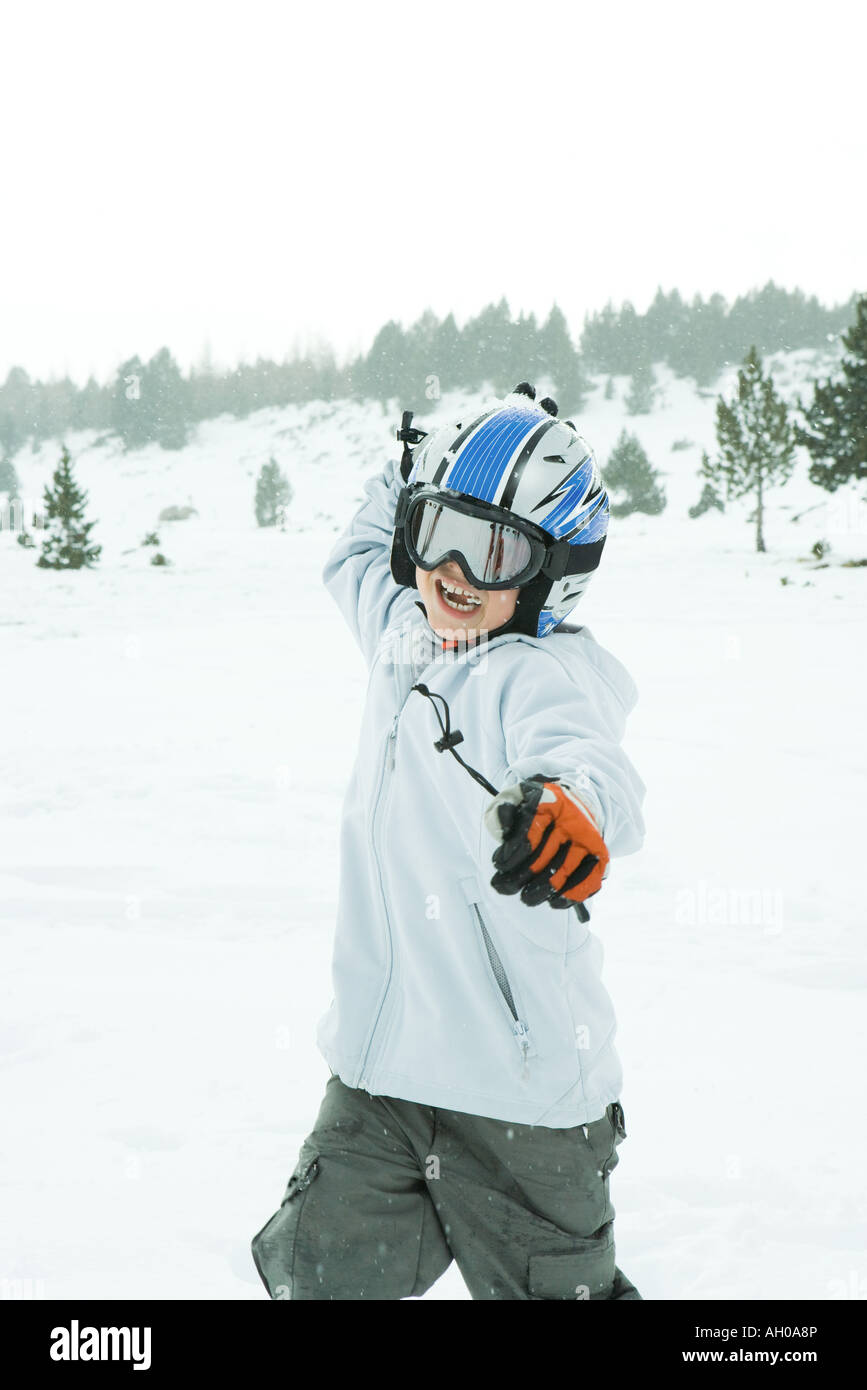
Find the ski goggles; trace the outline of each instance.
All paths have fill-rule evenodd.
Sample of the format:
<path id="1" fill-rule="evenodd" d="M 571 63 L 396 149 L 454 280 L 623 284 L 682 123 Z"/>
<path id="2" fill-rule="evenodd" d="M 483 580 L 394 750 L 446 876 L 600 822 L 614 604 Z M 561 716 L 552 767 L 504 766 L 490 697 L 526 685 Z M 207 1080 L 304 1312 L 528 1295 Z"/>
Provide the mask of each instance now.
<path id="1" fill-rule="evenodd" d="M 413 564 L 427 571 L 433 570 L 450 558 L 458 561 L 468 581 L 480 589 L 517 588 L 527 583 L 541 571 L 551 572 L 552 550 L 560 549 L 532 527 L 514 525 L 514 518 L 498 519 L 490 505 L 480 504 L 465 498 L 446 498 L 441 490 L 419 492 L 404 498 L 402 518 L 404 544 Z M 560 561 L 565 568 L 565 555 Z"/>

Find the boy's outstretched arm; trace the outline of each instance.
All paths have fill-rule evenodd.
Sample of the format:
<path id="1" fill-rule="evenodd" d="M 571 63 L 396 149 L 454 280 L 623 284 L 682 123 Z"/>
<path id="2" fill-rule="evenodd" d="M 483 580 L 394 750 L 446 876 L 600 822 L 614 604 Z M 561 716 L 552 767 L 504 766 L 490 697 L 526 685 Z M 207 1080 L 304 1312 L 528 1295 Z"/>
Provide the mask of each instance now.
<path id="1" fill-rule="evenodd" d="M 415 590 L 398 586 L 391 573 L 390 560 L 396 503 L 404 484 L 398 463 L 392 459 L 379 476 L 369 479 L 364 485 L 365 500 L 335 545 L 323 569 L 322 578 L 340 608 L 361 648 L 367 662 L 371 664 L 382 634 L 401 608 L 410 609 L 416 597 Z"/>
<path id="2" fill-rule="evenodd" d="M 623 667 L 587 637 L 587 661 L 581 687 L 556 658 L 543 652 L 537 682 L 511 682 L 502 694 L 501 713 L 508 763 L 501 793 L 487 813 L 484 824 L 500 844 L 493 847 L 494 888 L 506 893 L 519 892 L 529 906 L 552 900 L 557 892 L 564 893 L 553 905 L 566 906 L 598 892 L 611 856 L 629 854 L 639 849 L 645 836 L 641 808 L 646 788 L 620 746 L 627 714 L 637 699 L 634 685 Z"/>

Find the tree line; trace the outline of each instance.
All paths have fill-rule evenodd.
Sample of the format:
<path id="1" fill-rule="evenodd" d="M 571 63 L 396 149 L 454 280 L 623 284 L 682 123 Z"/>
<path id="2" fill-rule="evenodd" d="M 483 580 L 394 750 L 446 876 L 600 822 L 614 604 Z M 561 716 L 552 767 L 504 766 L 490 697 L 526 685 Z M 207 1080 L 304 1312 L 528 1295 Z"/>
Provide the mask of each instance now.
<path id="1" fill-rule="evenodd" d="M 857 295 L 853 294 L 847 303 L 827 309 L 814 296 L 807 298 L 801 290 L 787 291 L 770 281 L 764 288 L 739 297 L 729 306 L 722 295 L 714 294 L 705 302 L 699 294 L 688 304 L 676 289 L 666 295 L 660 288 L 645 314 L 640 315 L 628 301 L 617 311 L 610 303 L 601 311 L 586 318 L 581 340 L 581 352 L 594 372 L 631 376 L 634 389 L 642 388 L 651 375 L 652 363 L 666 363 L 679 377 L 691 376 L 699 387 L 711 385 L 725 367 L 741 361 L 751 345 L 761 355 L 804 348 L 818 348 L 839 337 L 854 313 Z"/>
<path id="2" fill-rule="evenodd" d="M 839 378 L 813 382 L 813 401 L 806 407 L 798 395 L 799 421 L 793 419 L 753 343 L 737 373 L 737 383 L 730 401 L 720 394 L 716 403 L 716 454 L 712 457 L 704 450 L 699 475 L 703 488 L 699 500 L 688 512 L 693 519 L 712 509 L 724 510 L 724 500 L 753 496 L 756 551 L 765 551 L 764 516 L 768 489 L 786 483 L 793 470 L 796 445 L 804 446 L 810 455 L 810 481 L 831 493 L 850 482 L 867 480 L 867 293 L 856 300 L 854 322 L 841 339 L 845 350 Z M 44 497 L 44 538 L 38 565 L 51 569 L 92 568 L 102 550 L 90 540 L 93 523 L 83 521 L 87 498 L 74 480 L 69 452 L 64 445 L 61 462 Z M 602 471 L 615 518 L 637 513 L 659 515 L 667 505 L 664 488 L 637 436 L 623 429 Z M 286 510 L 292 498 L 291 485 L 273 458 L 261 466 L 253 505 L 258 526 L 286 528 Z M 14 493 L 17 486 L 13 464 L 4 459 L 0 463 L 0 489 Z M 18 536 L 19 544 L 32 549 L 36 543 L 26 529 Z M 159 536 L 150 532 L 141 545 L 159 546 Z M 160 551 L 150 561 L 154 565 L 169 563 Z M 171 508 L 160 519 L 173 519 Z"/>
<path id="3" fill-rule="evenodd" d="M 854 321 L 841 337 L 845 351 L 839 377 L 813 383 L 813 399 L 808 405 L 797 396 L 797 418 L 779 395 L 771 373 L 765 371 L 761 353 L 753 343 L 739 369 L 732 398 L 717 397 L 715 419 L 717 449 L 713 455 L 704 450 L 698 476 L 703 488 L 697 503 L 688 510 L 693 519 L 712 509 L 723 511 L 727 501 L 749 496 L 754 501 L 755 549 L 765 552 L 764 522 L 768 490 L 785 484 L 793 472 L 796 446 L 803 446 L 810 456 L 809 477 L 812 483 L 832 493 L 842 486 L 867 480 L 867 294 L 855 301 Z M 638 512 L 657 516 L 666 506 L 665 488 L 637 436 L 623 429 L 602 472 L 611 497 L 611 512 L 616 518 Z"/>
<path id="4" fill-rule="evenodd" d="M 407 328 L 391 320 L 378 331 L 369 350 L 340 366 L 329 348 L 277 362 L 263 357 L 222 372 L 203 362 L 185 375 L 165 346 L 146 361 L 135 355 L 120 365 L 112 381 L 100 384 L 92 376 L 82 388 L 67 377 L 48 381 L 32 380 L 21 367 L 12 367 L 0 389 L 0 457 L 12 458 L 29 440 L 34 445 L 85 428 L 120 438 L 127 450 L 155 443 L 166 449 L 183 448 L 196 424 L 227 413 L 242 419 L 258 409 L 317 400 L 368 399 L 417 406 L 451 389 L 479 390 L 487 384 L 501 394 L 516 380 L 528 377 L 550 381 L 568 415 L 580 410 L 596 374 L 631 376 L 627 411 L 638 415 L 652 408 L 652 363 L 665 362 L 680 376 L 691 376 L 699 386 L 710 384 L 726 365 L 741 360 L 750 344 L 760 353 L 822 346 L 837 339 L 853 315 L 856 296 L 846 305 L 827 308 L 798 290 L 787 291 L 769 282 L 763 289 L 738 297 L 730 306 L 719 293 L 687 303 L 677 290 L 658 293 L 645 314 L 638 314 L 629 302 L 585 316 L 579 344 L 573 343 L 564 314 L 556 304 L 541 323 L 532 313 L 513 316 L 504 297 L 458 327 L 453 314 L 440 319 L 429 309 Z"/>

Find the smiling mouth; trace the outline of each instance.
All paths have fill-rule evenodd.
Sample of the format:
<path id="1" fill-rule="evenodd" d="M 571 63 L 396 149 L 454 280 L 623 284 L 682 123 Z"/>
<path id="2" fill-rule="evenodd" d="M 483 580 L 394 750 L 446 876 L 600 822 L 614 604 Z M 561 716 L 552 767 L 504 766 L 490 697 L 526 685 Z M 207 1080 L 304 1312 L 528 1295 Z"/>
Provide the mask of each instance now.
<path id="1" fill-rule="evenodd" d="M 436 584 L 438 596 L 446 607 L 458 613 L 470 613 L 475 611 L 481 606 L 482 600 L 461 586 L 457 584 L 437 579 Z"/>

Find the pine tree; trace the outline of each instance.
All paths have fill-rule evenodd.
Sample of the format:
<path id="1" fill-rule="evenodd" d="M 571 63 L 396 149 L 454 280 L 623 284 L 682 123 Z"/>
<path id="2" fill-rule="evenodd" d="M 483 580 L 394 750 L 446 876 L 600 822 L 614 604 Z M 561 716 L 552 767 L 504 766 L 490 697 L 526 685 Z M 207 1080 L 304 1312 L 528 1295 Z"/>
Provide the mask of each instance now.
<path id="1" fill-rule="evenodd" d="M 461 344 L 465 375 L 464 387 L 475 390 L 489 382 L 494 391 L 508 391 L 513 381 L 512 355 L 509 347 L 512 324 L 509 305 L 503 296 L 499 302 L 485 307 L 465 324 L 461 336 Z"/>
<path id="2" fill-rule="evenodd" d="M 0 387 L 0 443 L 9 455 L 13 455 L 34 432 L 34 420 L 36 412 L 37 390 L 26 371 L 18 366 L 9 370 L 6 380 Z"/>
<path id="3" fill-rule="evenodd" d="M 755 492 L 756 551 L 765 552 L 763 529 L 765 491 L 769 485 L 784 483 L 791 474 L 794 463 L 795 442 L 785 403 L 776 393 L 772 377 L 763 375 L 761 358 L 753 345 L 738 373 L 737 395 L 730 405 L 719 396 L 716 411 L 716 431 L 720 455 L 716 460 L 708 462 L 706 475 L 711 482 L 724 484 L 727 499 Z"/>
<path id="4" fill-rule="evenodd" d="M 579 345 L 582 358 L 592 372 L 614 375 L 622 374 L 622 340 L 619 330 L 620 316 L 609 300 L 603 309 L 593 314 L 585 314 L 584 323 Z"/>
<path id="5" fill-rule="evenodd" d="M 625 401 L 625 406 L 628 414 L 632 416 L 651 413 L 656 395 L 652 368 L 649 364 L 635 370 L 631 378 L 630 389 Z"/>
<path id="6" fill-rule="evenodd" d="M 394 383 L 394 392 L 400 400 L 414 401 L 422 398 L 427 388 L 433 389 L 433 394 L 427 399 L 436 399 L 436 383 L 430 382 L 431 377 L 439 377 L 434 362 L 440 325 L 436 316 L 429 307 L 410 327 L 405 338 L 404 357 L 400 373 Z M 443 389 L 439 380 L 439 392 Z"/>
<path id="7" fill-rule="evenodd" d="M 69 419 L 59 431 L 63 434 L 63 427 L 78 430 L 92 429 L 101 430 L 110 428 L 112 423 L 113 390 L 111 386 L 100 386 L 91 375 L 83 388 L 79 390 L 72 403 Z"/>
<path id="8" fill-rule="evenodd" d="M 353 392 L 359 398 L 377 399 L 386 405 L 391 398 L 400 394 L 401 387 L 397 384 L 403 373 L 403 366 L 406 353 L 406 336 L 400 324 L 394 320 L 389 320 L 377 333 L 368 353 L 354 364 L 351 373 Z"/>
<path id="9" fill-rule="evenodd" d="M 138 355 L 125 361 L 118 370 L 114 387 L 111 411 L 112 428 L 120 436 L 127 451 L 155 442 L 165 449 L 180 449 L 187 443 L 192 409 L 192 395 L 189 381 L 185 381 L 169 350 L 163 347 L 144 365 Z"/>
<path id="10" fill-rule="evenodd" d="M 546 377 L 552 382 L 563 418 L 580 411 L 591 388 L 581 358 L 572 341 L 565 315 L 555 303 L 537 334 L 535 375 Z M 515 381 L 528 374 L 526 366 L 515 374 Z"/>
<path id="11" fill-rule="evenodd" d="M 63 445 L 61 461 L 53 476 L 53 489 L 46 486 L 44 493 L 44 512 L 46 533 L 37 563 L 39 567 L 55 569 L 69 569 L 90 568 L 99 558 L 103 547 L 89 544 L 89 535 L 95 522 L 85 523 L 83 517 L 88 495 L 79 489 L 74 479 L 68 450 Z"/>
<path id="12" fill-rule="evenodd" d="M 124 362 L 118 369 L 115 381 L 111 406 L 111 427 L 120 437 L 126 450 L 138 448 L 150 442 L 152 434 L 148 394 L 144 382 L 146 368 L 137 355 Z"/>
<path id="13" fill-rule="evenodd" d="M 855 322 L 841 340 L 848 351 L 842 363 L 843 380 L 815 383 L 813 403 L 806 412 L 806 430 L 795 424 L 795 441 L 808 449 L 812 460 L 809 475 L 812 482 L 831 492 L 852 479 L 867 479 L 867 293 L 857 300 Z M 798 407 L 804 411 L 799 397 Z"/>
<path id="14" fill-rule="evenodd" d="M 649 345 L 644 316 L 638 314 L 633 304 L 627 299 L 620 308 L 618 319 L 618 326 L 620 370 L 623 375 L 637 376 L 651 371 L 652 356 Z"/>
<path id="15" fill-rule="evenodd" d="M 462 354 L 461 333 L 457 326 L 453 313 L 449 313 L 439 326 L 433 350 L 432 365 L 425 374 L 426 390 L 429 377 L 436 377 L 440 392 L 462 385 L 465 376 Z M 429 399 L 436 399 L 436 395 L 431 395 Z"/>
<path id="16" fill-rule="evenodd" d="M 697 325 L 692 336 L 692 374 L 698 388 L 707 387 L 713 384 L 726 364 L 726 322 L 727 306 L 724 297 L 718 293 L 714 293 L 698 312 Z"/>
<path id="17" fill-rule="evenodd" d="M 168 348 L 163 347 L 150 359 L 145 370 L 145 389 L 151 439 L 167 450 L 181 449 L 186 445 L 189 434 L 190 402 L 189 385 L 183 378 L 179 368 Z"/>
<path id="18" fill-rule="evenodd" d="M 271 527 L 278 524 L 282 527 L 285 517 L 285 510 L 292 498 L 292 489 L 286 477 L 281 472 L 272 456 L 267 464 L 263 465 L 257 481 L 255 500 L 255 513 L 257 522 L 260 527 Z"/>
<path id="19" fill-rule="evenodd" d="M 542 345 L 539 327 L 534 313 L 526 314 L 521 310 L 516 321 L 509 323 L 506 330 L 501 357 L 501 381 L 507 380 L 511 383 L 530 376 L 535 379 L 548 373 L 542 364 L 540 353 Z"/>
<path id="20" fill-rule="evenodd" d="M 0 411 L 0 444 L 10 455 L 14 455 L 20 448 L 25 441 L 25 433 L 16 414 L 12 410 Z"/>
<path id="21" fill-rule="evenodd" d="M 5 456 L 0 459 L 0 493 L 6 493 L 10 500 L 19 495 L 19 485 L 16 471 L 10 458 Z"/>
<path id="22" fill-rule="evenodd" d="M 0 531 L 21 531 L 23 516 L 23 507 L 19 492 L 19 485 L 16 471 L 10 458 L 0 456 Z"/>
<path id="23" fill-rule="evenodd" d="M 700 478 L 705 480 L 698 503 L 688 509 L 688 515 L 692 518 L 697 518 L 709 510 L 714 509 L 724 512 L 724 504 L 719 495 L 715 481 L 715 470 L 706 451 L 702 452 L 702 462 L 699 472 Z"/>
<path id="24" fill-rule="evenodd" d="M 610 456 L 604 472 L 604 483 L 609 492 L 624 494 L 622 501 L 611 504 L 611 514 L 616 517 L 623 517 L 637 511 L 656 516 L 662 512 L 666 504 L 665 493 L 638 438 L 623 429 Z"/>

